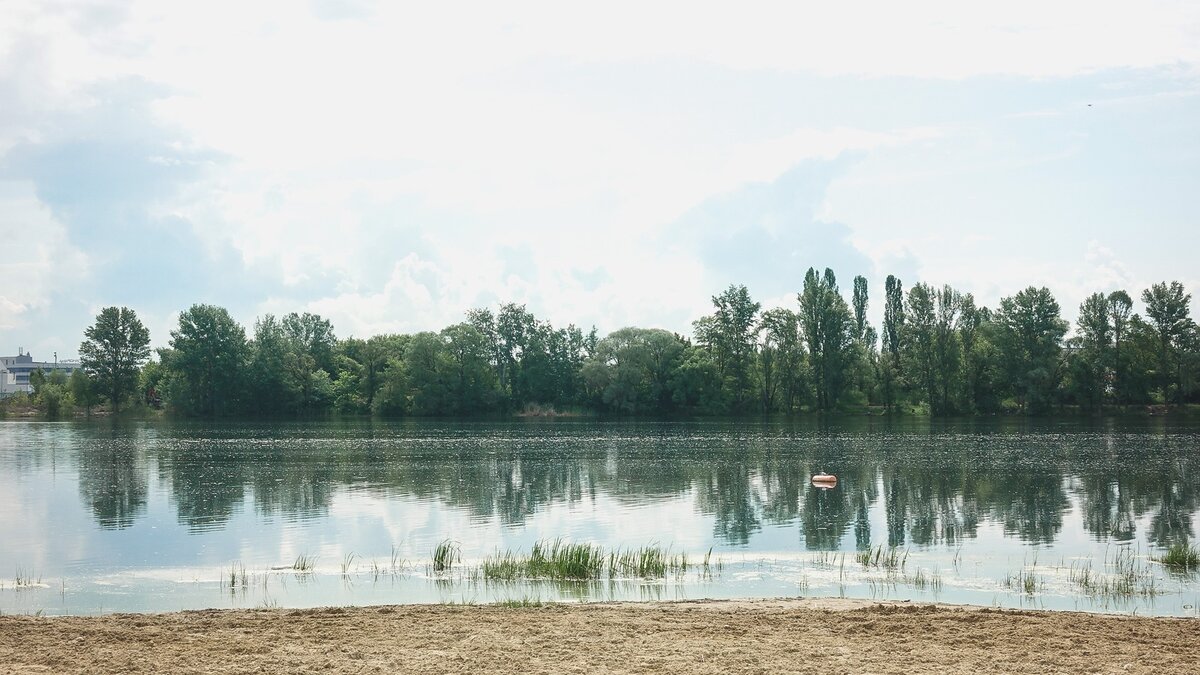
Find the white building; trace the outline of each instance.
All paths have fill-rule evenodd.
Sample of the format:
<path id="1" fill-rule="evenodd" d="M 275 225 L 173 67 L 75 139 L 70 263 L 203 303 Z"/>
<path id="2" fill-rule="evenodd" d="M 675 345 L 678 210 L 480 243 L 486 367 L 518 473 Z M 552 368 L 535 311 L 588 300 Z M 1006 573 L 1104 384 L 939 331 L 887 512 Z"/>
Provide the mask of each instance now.
<path id="1" fill-rule="evenodd" d="M 49 362 L 34 361 L 31 355 L 19 350 L 18 356 L 0 356 L 0 396 L 7 396 L 17 393 L 32 393 L 32 387 L 30 383 L 30 376 L 36 370 L 40 370 L 48 375 L 54 372 L 62 372 L 68 377 L 81 365 L 75 360 L 69 360 Z"/>

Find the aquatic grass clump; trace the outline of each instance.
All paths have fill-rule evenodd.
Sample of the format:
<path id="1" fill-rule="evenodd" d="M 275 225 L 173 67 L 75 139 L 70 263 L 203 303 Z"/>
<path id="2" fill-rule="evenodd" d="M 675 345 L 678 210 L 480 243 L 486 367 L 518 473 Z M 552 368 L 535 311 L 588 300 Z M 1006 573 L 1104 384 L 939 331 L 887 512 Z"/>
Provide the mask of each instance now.
<path id="1" fill-rule="evenodd" d="M 1179 572 L 1190 572 L 1200 567 L 1200 548 L 1188 545 L 1185 541 L 1170 546 L 1165 554 L 1156 560 L 1172 571 Z"/>
<path id="2" fill-rule="evenodd" d="M 913 587 L 919 590 L 929 589 L 935 591 L 939 591 L 942 586 L 942 580 L 940 575 L 936 570 L 928 573 L 921 568 L 917 568 L 916 572 L 910 577 L 905 578 Z"/>
<path id="3" fill-rule="evenodd" d="M 1044 586 L 1044 582 L 1040 581 L 1032 571 L 1021 570 L 1017 573 L 1008 575 L 1005 580 L 1005 586 L 1018 592 L 1022 592 L 1026 595 L 1032 596 L 1037 592 L 1038 588 Z"/>
<path id="4" fill-rule="evenodd" d="M 348 552 L 343 558 L 340 565 L 342 576 L 347 576 L 353 562 L 357 556 L 354 552 Z"/>
<path id="5" fill-rule="evenodd" d="M 315 567 L 317 558 L 316 556 L 307 554 L 299 554 L 292 565 L 292 569 L 297 572 L 305 573 L 309 573 L 313 571 Z"/>
<path id="6" fill-rule="evenodd" d="M 541 607 L 545 604 L 539 599 L 526 596 L 519 599 L 507 599 L 497 603 L 498 606 L 511 609 Z"/>
<path id="7" fill-rule="evenodd" d="M 568 542 L 562 539 L 540 540 L 534 543 L 528 556 L 508 551 L 484 559 L 480 571 L 484 579 L 499 580 L 534 579 L 577 580 L 600 579 L 605 568 L 606 557 L 602 548 L 598 545 Z"/>
<path id="8" fill-rule="evenodd" d="M 561 539 L 541 540 L 534 543 L 528 556 L 512 551 L 499 552 L 484 559 L 478 571 L 484 579 L 506 581 L 522 579 L 545 579 L 571 581 L 593 580 L 624 577 L 663 578 L 670 574 L 681 575 L 693 566 L 684 553 L 672 554 L 670 550 L 657 545 L 649 545 L 638 548 L 618 549 L 607 553 L 600 545 L 571 542 Z M 723 562 L 713 559 L 711 547 L 700 565 L 700 575 L 708 577 L 723 567 Z"/>
<path id="9" fill-rule="evenodd" d="M 1088 596 L 1105 600 L 1128 600 L 1135 597 L 1151 597 L 1162 594 L 1154 574 L 1143 564 L 1138 556 L 1128 549 L 1120 549 L 1112 556 L 1105 555 L 1104 573 L 1093 571 L 1091 560 L 1081 563 L 1072 563 L 1068 576 L 1069 581 L 1082 592 Z"/>
<path id="10" fill-rule="evenodd" d="M 245 589 L 248 585 L 248 575 L 245 566 L 240 562 L 234 562 L 230 567 L 225 577 L 225 579 L 231 591 L 239 587 Z"/>
<path id="11" fill-rule="evenodd" d="M 886 549 L 880 545 L 873 549 L 869 548 L 856 552 L 856 560 L 864 567 L 881 567 L 885 569 L 904 569 L 909 553 L 907 549 L 902 552 L 896 547 L 890 547 Z"/>
<path id="12" fill-rule="evenodd" d="M 663 548 L 651 544 L 640 548 L 623 551 L 619 549 L 609 555 L 609 576 L 630 576 L 646 578 L 661 578 L 666 576 L 669 571 L 679 573 L 686 572 L 687 560 L 685 555 L 672 556 Z"/>
<path id="13" fill-rule="evenodd" d="M 435 548 L 432 555 L 433 569 L 434 573 L 439 573 L 448 572 L 452 570 L 454 564 L 461 561 L 461 553 L 459 545 L 451 540 L 447 539 L 439 543 Z"/>
<path id="14" fill-rule="evenodd" d="M 530 561 L 532 576 L 556 579 L 575 579 L 579 580 L 599 578 L 604 562 L 604 551 L 599 545 L 566 542 L 561 539 L 556 539 L 548 544 L 543 541 L 535 542 L 531 550 Z"/>
<path id="15" fill-rule="evenodd" d="M 14 584 L 15 588 L 19 589 L 26 588 L 30 588 L 42 585 L 42 579 L 40 575 L 35 577 L 34 573 L 21 567 L 17 567 L 15 575 Z"/>

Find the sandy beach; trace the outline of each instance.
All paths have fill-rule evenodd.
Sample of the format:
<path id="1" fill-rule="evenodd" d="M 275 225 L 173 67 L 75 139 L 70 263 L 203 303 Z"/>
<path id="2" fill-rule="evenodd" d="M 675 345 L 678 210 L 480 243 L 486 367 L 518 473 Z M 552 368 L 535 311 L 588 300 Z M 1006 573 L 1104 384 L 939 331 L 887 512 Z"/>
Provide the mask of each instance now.
<path id="1" fill-rule="evenodd" d="M 827 599 L 554 605 L 531 607 L 475 606 L 397 606 L 295 610 L 215 610 L 149 615 L 113 615 L 97 617 L 0 617 L 0 668 L 3 672 L 242 673 L 320 671 L 339 673 L 549 673 L 660 672 L 681 673 L 846 672 L 891 673 L 936 672 L 1193 672 L 1200 661 L 1200 620 L 1115 616 Z"/>

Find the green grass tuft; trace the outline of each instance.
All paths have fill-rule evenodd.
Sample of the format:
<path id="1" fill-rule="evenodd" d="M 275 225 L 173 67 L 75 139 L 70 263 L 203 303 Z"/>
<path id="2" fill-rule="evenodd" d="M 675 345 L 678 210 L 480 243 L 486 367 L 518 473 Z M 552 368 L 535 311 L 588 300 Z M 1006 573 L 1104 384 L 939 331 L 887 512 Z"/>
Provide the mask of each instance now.
<path id="1" fill-rule="evenodd" d="M 454 564 L 461 561 L 461 554 L 459 545 L 457 543 L 447 539 L 439 543 L 435 548 L 433 552 L 433 571 L 439 573 L 452 571 Z"/>
<path id="2" fill-rule="evenodd" d="M 1178 572 L 1187 572 L 1192 571 L 1200 567 L 1200 548 L 1190 546 L 1186 543 L 1176 543 L 1169 547 L 1166 554 L 1157 560 L 1170 570 Z"/>
<path id="3" fill-rule="evenodd" d="M 619 549 L 606 553 L 602 546 L 586 543 L 573 543 L 561 539 L 541 540 L 533 545 L 528 555 L 510 551 L 500 552 L 484 559 L 478 573 L 485 579 L 507 581 L 522 579 L 545 579 L 575 581 L 625 577 L 664 578 L 669 574 L 680 575 L 695 567 L 683 553 L 676 553 L 655 544 L 632 549 Z M 708 577 L 723 567 L 720 560 L 714 560 L 710 549 L 699 566 L 700 575 Z"/>

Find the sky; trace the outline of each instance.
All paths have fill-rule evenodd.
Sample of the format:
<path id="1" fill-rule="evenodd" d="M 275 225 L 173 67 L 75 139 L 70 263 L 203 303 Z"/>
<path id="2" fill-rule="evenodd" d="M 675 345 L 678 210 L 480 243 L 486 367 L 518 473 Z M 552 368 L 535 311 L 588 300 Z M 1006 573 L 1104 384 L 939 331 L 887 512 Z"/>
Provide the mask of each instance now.
<path id="1" fill-rule="evenodd" d="M 346 0 L 229 2 L 0 0 L 0 352 L 73 358 L 85 329 L 105 305 L 131 306 L 148 326 L 154 346 L 166 346 L 179 313 L 196 302 L 222 305 L 249 329 L 262 314 L 313 311 L 332 320 L 339 337 L 440 329 L 461 320 L 468 309 L 516 301 L 555 325 L 660 327 L 686 334 L 723 288 L 743 283 L 764 307 L 793 307 L 806 269 L 831 267 L 846 295 L 858 273 L 870 280 L 871 317 L 879 321 L 885 276 L 954 286 L 988 307 L 1030 285 L 1050 287 L 1070 320 L 1087 294 L 1124 288 L 1136 297 L 1151 283 L 1174 279 L 1200 291 L 1200 2 L 802 2 L 602 2 L 411 3 Z"/>

